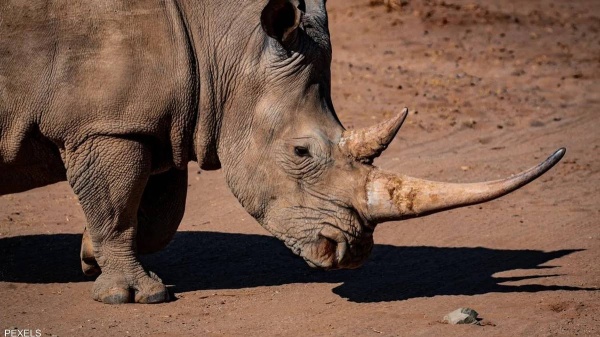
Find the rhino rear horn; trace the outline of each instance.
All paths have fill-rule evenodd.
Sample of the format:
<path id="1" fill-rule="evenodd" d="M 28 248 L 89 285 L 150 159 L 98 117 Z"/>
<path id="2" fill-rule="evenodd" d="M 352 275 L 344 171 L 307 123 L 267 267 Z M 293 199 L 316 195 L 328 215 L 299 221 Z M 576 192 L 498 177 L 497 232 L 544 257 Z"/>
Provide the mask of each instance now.
<path id="1" fill-rule="evenodd" d="M 359 161 L 370 163 L 375 158 L 379 156 L 384 151 L 394 138 L 402 125 L 408 114 L 408 109 L 404 108 L 402 112 L 391 118 L 374 126 L 365 129 L 351 130 L 344 131 L 339 144 L 343 151 L 344 151 Z"/>
<path id="2" fill-rule="evenodd" d="M 302 17 L 302 13 L 299 8 L 294 5 L 290 0 L 270 0 L 261 13 L 261 25 L 266 34 L 285 45 L 292 40 L 300 23 Z"/>
<path id="3" fill-rule="evenodd" d="M 461 184 L 429 181 L 387 172 L 377 169 L 371 171 L 366 187 L 366 208 L 365 217 L 375 223 L 404 219 L 420 215 L 424 215 L 453 208 L 481 203 L 503 196 L 525 185 L 539 177 L 555 165 L 565 154 L 566 150 L 562 147 L 540 164 L 511 177 L 500 180 L 477 183 L 465 183 Z"/>

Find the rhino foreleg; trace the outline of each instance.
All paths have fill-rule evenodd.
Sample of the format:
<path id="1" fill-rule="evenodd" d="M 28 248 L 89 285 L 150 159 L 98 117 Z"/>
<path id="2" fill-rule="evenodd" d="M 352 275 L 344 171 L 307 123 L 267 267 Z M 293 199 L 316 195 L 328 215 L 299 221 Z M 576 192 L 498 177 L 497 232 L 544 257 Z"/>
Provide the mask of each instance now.
<path id="1" fill-rule="evenodd" d="M 142 144 L 133 140 L 110 137 L 95 137 L 89 139 L 76 148 L 66 150 L 65 164 L 67 168 L 67 178 L 78 197 L 88 222 L 87 228 L 91 239 L 95 260 L 102 272 L 95 282 L 93 288 L 93 298 L 104 303 L 125 303 L 133 300 L 140 303 L 156 303 L 168 300 L 168 293 L 166 288 L 157 277 L 151 277 L 138 260 L 136 246 L 137 224 L 137 212 L 151 171 L 151 155 L 149 150 Z"/>
<path id="2" fill-rule="evenodd" d="M 154 253 L 164 248 L 173 238 L 184 215 L 187 186 L 187 170 L 172 169 L 164 173 L 151 176 L 145 188 L 138 212 L 137 239 L 137 250 L 139 254 Z M 101 271 L 95 259 L 93 245 L 89 232 L 86 227 L 83 232 L 80 255 L 82 270 L 86 276 L 98 276 Z"/>
<path id="3" fill-rule="evenodd" d="M 165 247 L 172 239 L 175 234 L 184 214 L 187 189 L 187 170 L 172 169 L 164 173 L 151 176 L 144 191 L 138 212 L 137 248 L 139 253 L 143 254 L 156 252 Z"/>

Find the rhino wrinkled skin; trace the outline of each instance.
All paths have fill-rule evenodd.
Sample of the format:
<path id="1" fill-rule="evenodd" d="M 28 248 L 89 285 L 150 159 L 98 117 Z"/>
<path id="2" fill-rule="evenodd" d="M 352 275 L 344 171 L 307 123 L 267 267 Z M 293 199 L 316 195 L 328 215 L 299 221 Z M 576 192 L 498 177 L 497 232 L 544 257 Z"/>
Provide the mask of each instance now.
<path id="1" fill-rule="evenodd" d="M 392 140 L 407 115 L 407 111 L 370 129 L 346 131 L 336 116 L 330 97 L 331 48 L 324 0 L 177 1 L 173 0 L 39 1 L 0 1 L 0 195 L 19 192 L 65 180 L 77 195 L 87 220 L 81 251 L 82 268 L 87 275 L 99 275 L 93 286 L 92 298 L 105 303 L 154 303 L 168 301 L 168 292 L 158 277 L 140 264 L 137 255 L 161 250 L 172 239 L 183 216 L 187 185 L 187 162 L 197 161 L 202 170 L 223 169 L 228 185 L 241 204 L 255 219 L 313 267 L 327 269 L 359 267 L 372 250 L 375 224 L 490 200 L 514 190 L 541 175 L 564 155 L 562 148 L 541 165 L 506 180 L 472 184 L 452 184 L 432 182 L 381 171 L 370 164 Z"/>

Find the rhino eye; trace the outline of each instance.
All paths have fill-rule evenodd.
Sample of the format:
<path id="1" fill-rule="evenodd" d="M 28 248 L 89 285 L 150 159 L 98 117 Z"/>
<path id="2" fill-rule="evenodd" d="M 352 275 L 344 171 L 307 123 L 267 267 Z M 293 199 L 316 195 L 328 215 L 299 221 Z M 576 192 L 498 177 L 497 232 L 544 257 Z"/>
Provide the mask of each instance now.
<path id="1" fill-rule="evenodd" d="M 295 146 L 294 149 L 295 154 L 300 157 L 310 157 L 310 153 L 308 148 L 304 146 Z"/>

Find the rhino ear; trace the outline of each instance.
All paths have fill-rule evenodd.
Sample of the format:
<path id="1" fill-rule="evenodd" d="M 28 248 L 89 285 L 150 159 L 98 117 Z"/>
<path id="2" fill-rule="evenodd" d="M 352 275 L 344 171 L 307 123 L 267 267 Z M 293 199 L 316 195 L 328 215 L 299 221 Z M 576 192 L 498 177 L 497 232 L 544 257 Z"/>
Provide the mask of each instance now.
<path id="1" fill-rule="evenodd" d="M 302 12 L 289 0 L 270 0 L 269 2 L 263 10 L 261 16 L 261 24 L 263 29 L 267 35 L 277 40 L 283 44 L 292 40 L 300 23 Z"/>

